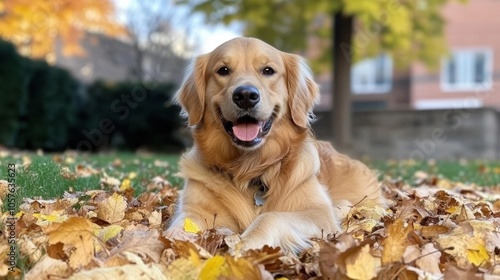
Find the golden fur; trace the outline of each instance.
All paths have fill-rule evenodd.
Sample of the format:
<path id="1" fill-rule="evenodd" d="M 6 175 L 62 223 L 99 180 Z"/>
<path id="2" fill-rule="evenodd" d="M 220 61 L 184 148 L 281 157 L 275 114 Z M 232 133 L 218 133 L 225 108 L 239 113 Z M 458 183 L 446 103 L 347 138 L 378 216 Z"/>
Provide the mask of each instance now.
<path id="1" fill-rule="evenodd" d="M 343 203 L 356 204 L 364 199 L 383 203 L 380 189 L 374 174 L 364 165 L 336 152 L 329 143 L 314 140 L 309 124 L 312 108 L 319 96 L 318 88 L 307 66 L 299 56 L 282 52 L 257 39 L 249 38 L 237 38 L 223 44 L 210 53 L 198 57 L 188 71 L 186 78 L 176 97 L 186 115 L 194 136 L 194 147 L 184 154 L 180 162 L 181 173 L 186 181 L 176 213 L 169 225 L 166 235 L 175 238 L 182 238 L 182 230 L 185 218 L 190 218 L 201 228 L 212 228 L 225 229 L 241 234 L 244 248 L 258 248 L 264 245 L 279 246 L 286 250 L 299 250 L 308 246 L 308 239 L 328 233 L 340 232 L 338 206 Z M 231 96 L 236 87 L 241 85 L 251 85 L 259 89 L 261 100 L 255 112 L 256 118 L 273 118 L 272 128 L 259 145 L 247 148 L 236 145 L 223 127 L 222 118 L 235 118 Z M 268 188 L 263 206 L 257 206 L 253 198 L 258 188 L 252 184 L 258 177 Z M 270 66 L 276 71 L 271 75 L 262 75 L 262 68 Z M 222 67 L 228 67 L 230 74 L 222 76 L 217 71 Z"/>

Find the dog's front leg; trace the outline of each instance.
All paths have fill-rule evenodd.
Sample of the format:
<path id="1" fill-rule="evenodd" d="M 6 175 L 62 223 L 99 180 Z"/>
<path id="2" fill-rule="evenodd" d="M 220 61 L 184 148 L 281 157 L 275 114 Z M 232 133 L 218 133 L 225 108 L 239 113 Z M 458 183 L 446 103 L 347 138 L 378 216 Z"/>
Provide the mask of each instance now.
<path id="1" fill-rule="evenodd" d="M 189 239 L 194 235 L 183 230 L 187 219 L 190 219 L 200 231 L 207 229 L 215 229 L 226 234 L 230 232 L 238 232 L 239 229 L 238 224 L 235 220 L 230 211 L 219 201 L 220 197 L 216 196 L 205 184 L 199 181 L 188 179 L 183 190 L 178 202 L 177 208 L 174 216 L 170 222 L 167 229 L 164 234 L 168 238 L 185 240 Z"/>
<path id="2" fill-rule="evenodd" d="M 242 235 L 243 245 L 243 249 L 254 249 L 261 248 L 265 245 L 276 247 L 278 246 L 287 251 L 297 252 L 310 247 L 310 237 L 322 237 L 322 234 L 335 233 L 340 232 L 340 228 L 336 217 L 331 205 L 316 205 L 314 209 L 303 210 L 296 212 L 267 212 L 260 215 L 257 218 L 245 231 Z"/>

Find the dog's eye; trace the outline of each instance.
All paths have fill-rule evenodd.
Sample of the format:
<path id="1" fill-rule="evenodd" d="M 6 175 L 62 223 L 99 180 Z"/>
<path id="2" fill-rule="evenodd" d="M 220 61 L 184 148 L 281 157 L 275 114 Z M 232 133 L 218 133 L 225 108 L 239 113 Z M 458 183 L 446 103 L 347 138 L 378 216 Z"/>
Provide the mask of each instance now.
<path id="1" fill-rule="evenodd" d="M 262 71 L 262 74 L 267 75 L 269 76 L 274 74 L 275 72 L 273 68 L 269 67 L 265 67 Z"/>
<path id="2" fill-rule="evenodd" d="M 230 69 L 227 67 L 222 67 L 218 69 L 217 74 L 219 74 L 221 76 L 226 76 L 230 74 Z"/>

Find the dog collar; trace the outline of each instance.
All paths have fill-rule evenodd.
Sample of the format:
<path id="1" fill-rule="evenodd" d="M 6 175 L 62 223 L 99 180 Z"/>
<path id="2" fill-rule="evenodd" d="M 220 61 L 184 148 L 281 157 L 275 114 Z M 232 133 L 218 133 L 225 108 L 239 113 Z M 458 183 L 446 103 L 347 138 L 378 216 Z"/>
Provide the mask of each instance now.
<path id="1" fill-rule="evenodd" d="M 255 184 L 258 188 L 256 192 L 254 194 L 254 202 L 256 206 L 263 206 L 265 202 L 266 198 L 265 196 L 268 190 L 268 187 L 259 179 L 258 179 L 254 181 L 254 186 Z"/>

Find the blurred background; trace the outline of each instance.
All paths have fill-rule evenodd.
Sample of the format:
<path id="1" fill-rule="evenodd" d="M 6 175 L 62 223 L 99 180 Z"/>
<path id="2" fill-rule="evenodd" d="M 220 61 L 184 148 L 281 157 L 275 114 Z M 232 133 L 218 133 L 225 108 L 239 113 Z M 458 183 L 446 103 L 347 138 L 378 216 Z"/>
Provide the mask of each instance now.
<path id="1" fill-rule="evenodd" d="M 316 108 L 317 121 L 312 125 L 318 138 L 330 140 L 340 150 L 356 156 L 415 160 L 472 158 L 495 159 L 500 158 L 500 19 L 500 0 L 333 0 L 315 1 L 293 0 L 204 0 L 200 1 L 138 0 L 1 0 L 0 5 L 0 147 L 28 150 L 60 151 L 71 149 L 93 152 L 116 150 L 179 152 L 192 144 L 184 121 L 179 116 L 180 108 L 169 103 L 182 80 L 185 67 L 194 56 L 211 51 L 226 40 L 239 36 L 257 37 L 282 50 L 299 54 L 307 59 L 321 88 L 321 102 Z"/>

